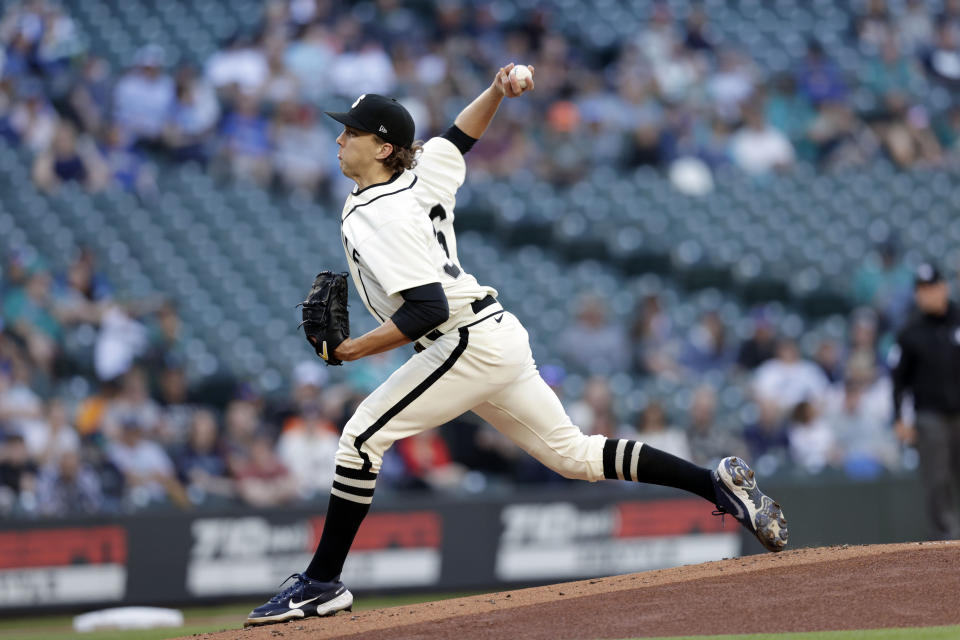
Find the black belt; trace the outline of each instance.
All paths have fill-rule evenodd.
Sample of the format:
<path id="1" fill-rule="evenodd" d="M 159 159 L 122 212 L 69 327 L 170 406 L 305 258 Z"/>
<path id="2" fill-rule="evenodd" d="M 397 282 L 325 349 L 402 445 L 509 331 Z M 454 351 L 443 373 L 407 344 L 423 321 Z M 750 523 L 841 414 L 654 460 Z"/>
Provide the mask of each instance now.
<path id="1" fill-rule="evenodd" d="M 496 298 L 491 295 L 489 295 L 484 298 L 471 303 L 471 307 L 474 314 L 479 314 L 479 312 L 497 302 Z M 435 329 L 422 336 L 432 341 L 435 341 L 444 335 Z"/>

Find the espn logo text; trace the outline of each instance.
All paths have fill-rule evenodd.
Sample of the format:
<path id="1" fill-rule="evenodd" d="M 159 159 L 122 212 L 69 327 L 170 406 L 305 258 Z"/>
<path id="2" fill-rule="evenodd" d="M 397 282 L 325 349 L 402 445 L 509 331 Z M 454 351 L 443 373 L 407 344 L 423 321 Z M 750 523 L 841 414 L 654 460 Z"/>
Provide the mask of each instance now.
<path id="1" fill-rule="evenodd" d="M 121 600 L 125 596 L 127 577 L 127 531 L 121 526 L 99 526 L 15 531 L 0 533 L 0 607 L 17 607 L 36 604 L 67 604 Z"/>
<path id="2" fill-rule="evenodd" d="M 741 541 L 736 527 L 722 528 L 722 524 L 700 500 L 662 500 L 658 501 L 627 501 L 595 508 L 583 508 L 567 502 L 506 505 L 501 514 L 503 529 L 497 551 L 496 574 L 501 580 L 516 581 L 583 577 L 626 573 L 696 563 L 739 555 Z"/>
<path id="3" fill-rule="evenodd" d="M 193 540 L 187 572 L 187 589 L 192 594 L 201 596 L 256 594 L 271 592 L 289 575 L 302 570 L 309 562 L 322 531 L 323 518 L 307 518 L 285 523 L 273 522 L 264 516 L 235 518 L 203 518 L 193 521 L 191 528 Z M 356 589 L 405 586 L 421 586 L 435 584 L 440 578 L 442 526 L 440 516 L 433 511 L 406 513 L 375 513 L 368 515 L 356 538 L 342 576 L 343 580 Z"/>

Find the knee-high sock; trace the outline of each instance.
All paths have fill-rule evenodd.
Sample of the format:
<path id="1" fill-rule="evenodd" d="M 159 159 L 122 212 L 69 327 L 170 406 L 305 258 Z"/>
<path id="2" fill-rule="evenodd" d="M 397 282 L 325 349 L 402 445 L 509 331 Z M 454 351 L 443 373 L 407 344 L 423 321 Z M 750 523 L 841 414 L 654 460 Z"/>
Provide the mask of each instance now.
<path id="1" fill-rule="evenodd" d="M 372 501 L 377 474 L 348 468 L 337 466 L 322 535 L 314 555 L 304 574 L 312 579 L 327 582 L 337 579 L 342 571 L 343 565 L 358 530 L 370 507 Z"/>
<path id="2" fill-rule="evenodd" d="M 711 471 L 693 464 L 676 456 L 639 442 L 622 439 L 608 439 L 604 445 L 603 454 L 604 474 L 607 479 L 621 479 L 678 488 L 700 496 L 715 504 L 716 498 Z"/>

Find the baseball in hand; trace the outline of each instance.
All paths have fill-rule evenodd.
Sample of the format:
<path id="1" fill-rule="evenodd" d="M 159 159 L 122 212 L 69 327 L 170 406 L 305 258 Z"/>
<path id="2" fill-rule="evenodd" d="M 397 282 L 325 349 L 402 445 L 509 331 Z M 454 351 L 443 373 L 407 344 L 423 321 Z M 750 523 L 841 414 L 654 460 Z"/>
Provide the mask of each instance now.
<path id="1" fill-rule="evenodd" d="M 510 75 L 518 80 L 518 86 L 522 89 L 526 89 L 528 85 L 527 81 L 532 77 L 532 75 L 529 69 L 526 65 L 517 65 L 512 68 Z"/>

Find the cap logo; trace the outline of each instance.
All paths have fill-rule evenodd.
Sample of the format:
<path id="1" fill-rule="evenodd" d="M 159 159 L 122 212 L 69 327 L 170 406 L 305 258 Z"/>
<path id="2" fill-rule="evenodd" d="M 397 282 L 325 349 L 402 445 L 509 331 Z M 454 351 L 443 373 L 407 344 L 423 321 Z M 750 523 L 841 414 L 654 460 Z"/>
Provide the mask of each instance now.
<path id="1" fill-rule="evenodd" d="M 362 94 L 352 105 L 351 107 L 352 109 L 356 108 L 361 101 L 366 97 L 366 94 Z"/>
<path id="2" fill-rule="evenodd" d="M 932 267 L 928 264 L 921 264 L 918 268 L 918 274 L 922 280 L 929 280 L 933 278 L 933 271 Z"/>
<path id="3" fill-rule="evenodd" d="M 379 127 L 379 132 L 382 133 L 387 134 L 388 132 L 386 128 L 381 124 Z"/>

